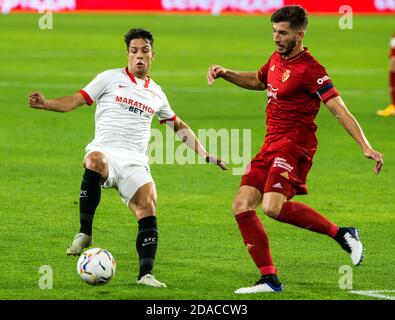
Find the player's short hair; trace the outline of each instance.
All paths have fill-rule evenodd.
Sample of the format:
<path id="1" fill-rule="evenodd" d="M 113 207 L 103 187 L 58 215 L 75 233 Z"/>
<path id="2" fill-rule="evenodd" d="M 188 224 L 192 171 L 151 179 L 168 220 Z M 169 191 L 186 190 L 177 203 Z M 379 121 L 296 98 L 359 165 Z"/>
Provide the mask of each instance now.
<path id="1" fill-rule="evenodd" d="M 148 42 L 150 43 L 151 47 L 153 47 L 153 43 L 154 41 L 152 33 L 142 28 L 133 28 L 129 30 L 124 37 L 125 45 L 126 43 L 127 50 L 129 50 L 129 46 L 131 41 L 134 39 L 143 39 Z"/>
<path id="2" fill-rule="evenodd" d="M 285 22 L 289 22 L 290 28 L 297 30 L 306 30 L 308 23 L 308 14 L 305 8 L 304 8 L 299 5 L 288 5 L 290 6 L 285 6 L 279 9 L 271 15 L 271 22 L 274 23 Z"/>

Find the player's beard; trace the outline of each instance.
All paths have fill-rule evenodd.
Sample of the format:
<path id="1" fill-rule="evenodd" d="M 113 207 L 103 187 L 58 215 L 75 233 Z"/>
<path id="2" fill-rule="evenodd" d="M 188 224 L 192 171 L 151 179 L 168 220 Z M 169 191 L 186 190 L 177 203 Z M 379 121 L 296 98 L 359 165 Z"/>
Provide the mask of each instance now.
<path id="1" fill-rule="evenodd" d="M 295 35 L 295 38 L 288 43 L 286 47 L 286 51 L 283 53 L 280 54 L 283 55 L 281 56 L 288 57 L 297 46 L 298 42 L 297 43 L 297 38 Z"/>

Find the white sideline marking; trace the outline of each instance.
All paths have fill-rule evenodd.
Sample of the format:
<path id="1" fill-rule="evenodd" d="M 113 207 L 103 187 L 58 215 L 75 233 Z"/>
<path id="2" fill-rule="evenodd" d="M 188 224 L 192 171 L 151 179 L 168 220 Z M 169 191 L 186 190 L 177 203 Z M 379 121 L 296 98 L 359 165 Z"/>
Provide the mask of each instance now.
<path id="1" fill-rule="evenodd" d="M 351 290 L 350 293 L 368 296 L 368 297 L 372 297 L 382 299 L 395 300 L 395 296 L 390 296 L 381 294 L 379 293 L 391 292 L 395 292 L 395 290 L 377 290 L 363 291 L 359 291 Z"/>

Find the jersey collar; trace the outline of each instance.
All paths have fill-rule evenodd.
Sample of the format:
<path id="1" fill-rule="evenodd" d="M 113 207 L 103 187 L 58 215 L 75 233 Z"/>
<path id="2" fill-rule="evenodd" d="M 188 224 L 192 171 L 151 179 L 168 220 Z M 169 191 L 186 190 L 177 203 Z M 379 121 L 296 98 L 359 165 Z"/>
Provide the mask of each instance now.
<path id="1" fill-rule="evenodd" d="M 133 83 L 136 85 L 137 85 L 137 82 L 133 74 L 132 74 L 128 71 L 128 67 L 125 67 L 125 71 L 128 76 L 132 82 Z M 148 87 L 150 83 L 150 78 L 148 75 L 147 77 L 144 84 L 144 88 L 148 88 Z"/>
<path id="2" fill-rule="evenodd" d="M 295 56 L 289 59 L 286 59 L 280 55 L 283 60 L 287 62 L 287 63 L 292 62 L 296 60 L 302 56 L 306 53 L 310 52 L 309 51 L 307 47 L 302 48 L 305 49 L 299 53 Z"/>

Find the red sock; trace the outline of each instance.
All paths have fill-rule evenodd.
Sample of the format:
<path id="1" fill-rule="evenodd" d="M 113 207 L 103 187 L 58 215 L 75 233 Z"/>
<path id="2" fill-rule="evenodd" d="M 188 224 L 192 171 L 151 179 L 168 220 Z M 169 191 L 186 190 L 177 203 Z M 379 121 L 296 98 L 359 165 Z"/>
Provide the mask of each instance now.
<path id="1" fill-rule="evenodd" d="M 315 210 L 302 203 L 296 202 L 285 202 L 276 220 L 303 228 L 323 234 L 326 234 L 333 238 L 336 234 L 338 230 L 338 226 L 334 224 Z"/>
<path id="2" fill-rule="evenodd" d="M 271 256 L 268 237 L 261 221 L 257 216 L 255 211 L 246 211 L 235 216 L 239 229 L 243 238 L 245 244 L 251 256 L 262 275 L 271 274 L 275 274 L 276 270 L 273 264 L 272 258 Z"/>
<path id="3" fill-rule="evenodd" d="M 390 93 L 392 101 L 392 104 L 395 105 L 395 71 L 390 71 L 389 75 L 390 85 Z"/>

